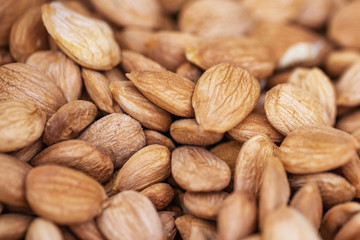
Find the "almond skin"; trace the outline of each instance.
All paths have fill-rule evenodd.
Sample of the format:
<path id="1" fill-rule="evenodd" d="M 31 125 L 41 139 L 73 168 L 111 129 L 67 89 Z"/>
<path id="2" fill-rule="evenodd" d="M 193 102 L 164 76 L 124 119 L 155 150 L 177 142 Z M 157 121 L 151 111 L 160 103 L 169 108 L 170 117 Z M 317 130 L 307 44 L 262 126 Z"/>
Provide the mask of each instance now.
<path id="1" fill-rule="evenodd" d="M 40 216 L 60 224 L 71 224 L 86 221 L 100 214 L 105 206 L 106 194 L 102 186 L 97 181 L 81 172 L 66 167 L 51 165 L 45 165 L 37 167 L 30 171 L 26 179 L 26 197 L 33 211 Z"/>
<path id="2" fill-rule="evenodd" d="M 230 64 L 219 64 L 210 68 L 201 76 L 197 82 L 192 100 L 192 104 L 195 111 L 196 120 L 204 130 L 222 133 L 227 131 L 234 127 L 238 124 L 252 111 L 255 106 L 260 94 L 260 87 L 258 81 L 246 70 Z"/>
<path id="3" fill-rule="evenodd" d="M 165 183 L 156 183 L 146 188 L 140 192 L 142 194 L 149 198 L 150 200 L 158 211 L 163 209 L 169 205 L 170 204 L 174 197 L 174 191 L 173 189 L 169 184 Z"/>
<path id="4" fill-rule="evenodd" d="M 120 191 L 129 190 L 140 190 L 145 188 L 155 183 L 160 182 L 165 179 L 170 175 L 170 152 L 168 148 L 164 146 L 158 145 L 149 145 L 136 152 L 122 167 L 119 172 L 116 179 L 115 178 L 114 190 Z"/>

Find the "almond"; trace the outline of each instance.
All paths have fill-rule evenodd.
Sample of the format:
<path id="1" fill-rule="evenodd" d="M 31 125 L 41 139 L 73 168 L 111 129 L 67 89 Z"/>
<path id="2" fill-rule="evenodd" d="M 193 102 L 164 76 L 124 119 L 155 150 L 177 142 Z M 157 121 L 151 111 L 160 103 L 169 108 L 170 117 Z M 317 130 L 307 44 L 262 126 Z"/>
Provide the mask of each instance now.
<path id="1" fill-rule="evenodd" d="M 8 153 L 13 156 L 19 160 L 23 162 L 29 162 L 35 156 L 44 148 L 44 144 L 41 138 L 40 138 L 32 144 L 26 147 L 21 149 L 14 152 Z"/>
<path id="2" fill-rule="evenodd" d="M 134 70 L 152 71 L 156 70 L 161 71 L 166 70 L 165 68 L 158 63 L 152 60 L 137 52 L 129 50 L 123 50 L 122 53 L 122 60 L 121 65 L 125 71 L 126 72 L 128 73 Z"/>
<path id="3" fill-rule="evenodd" d="M 149 146 L 147 145 L 157 144 L 162 145 L 166 147 L 171 151 L 175 150 L 175 146 L 171 139 L 160 133 L 156 131 L 150 130 L 144 130 L 144 132 L 146 140 L 146 145 Z"/>
<path id="4" fill-rule="evenodd" d="M 360 214 L 357 214 L 351 218 L 339 231 L 336 235 L 334 239 L 335 240 L 350 240 L 355 239 L 359 236 L 360 218 Z"/>
<path id="5" fill-rule="evenodd" d="M 14 214 L 10 213 L 12 214 L 4 214 L 0 215 L 0 239 L 22 239 L 25 235 L 31 222 L 34 218 L 28 215 L 18 214 Z"/>
<path id="6" fill-rule="evenodd" d="M 241 122 L 254 108 L 260 94 L 260 87 L 258 81 L 246 70 L 230 64 L 220 64 L 210 68 L 201 76 L 196 85 L 192 101 L 195 112 L 196 120 L 202 129 L 221 133 L 226 132 Z"/>
<path id="7" fill-rule="evenodd" d="M 40 216 L 60 224 L 71 224 L 86 221 L 100 214 L 106 204 L 106 195 L 104 189 L 97 181 L 81 172 L 66 167 L 51 165 L 45 165 L 37 167 L 30 171 L 26 179 L 26 197 L 32 209 Z"/>
<path id="8" fill-rule="evenodd" d="M 216 239 L 217 236 L 216 231 L 216 227 L 214 223 L 197 218 L 190 215 L 184 215 L 180 217 L 179 217 L 175 220 L 175 224 L 182 238 L 182 239 L 186 240 L 205 239 Z M 193 235 L 192 237 L 190 236 Z"/>
<path id="9" fill-rule="evenodd" d="M 147 50 L 147 43 L 152 35 L 153 34 L 151 30 L 142 28 L 134 27 L 126 27 L 126 28 L 121 31 L 122 32 L 119 31 L 115 33 L 115 37 L 116 39 L 123 48 L 137 52 L 142 54 L 146 54 Z"/>
<path id="10" fill-rule="evenodd" d="M 174 216 L 175 218 L 175 213 L 170 211 L 160 211 L 158 213 L 162 223 L 163 229 L 164 240 L 173 240 L 177 232 L 175 226 L 175 221 Z"/>
<path id="11" fill-rule="evenodd" d="M 86 222 L 70 225 L 69 227 L 72 232 L 78 237 L 81 239 L 103 240 L 105 240 L 105 239 L 100 231 L 97 226 L 95 221 L 93 220 L 91 220 Z"/>
<path id="12" fill-rule="evenodd" d="M 230 167 L 232 174 L 232 176 L 234 176 L 235 166 L 238 155 L 240 150 L 242 146 L 242 144 L 236 141 L 228 141 L 230 142 L 221 143 L 210 149 L 210 153 L 211 152 L 216 156 L 225 162 Z"/>
<path id="13" fill-rule="evenodd" d="M 360 111 L 356 110 L 358 111 L 353 111 L 350 113 L 342 117 L 337 121 L 336 128 L 337 128 L 346 132 L 351 133 L 359 129 L 360 129 Z"/>
<path id="14" fill-rule="evenodd" d="M 360 52 L 356 50 L 348 49 L 341 49 L 339 50 L 335 50 L 330 52 L 326 57 L 324 61 L 325 68 L 327 73 L 333 77 L 338 77 L 342 75 L 352 64 L 359 60 L 360 60 Z"/>
<path id="15" fill-rule="evenodd" d="M 104 73 L 108 80 L 110 80 L 110 82 L 119 81 L 126 81 L 128 80 L 125 75 L 123 71 L 122 71 L 118 68 L 113 68 L 113 69 L 105 71 Z"/>
<path id="16" fill-rule="evenodd" d="M 32 221 L 27 231 L 25 239 L 28 240 L 43 240 L 50 239 L 59 240 L 63 240 L 63 237 L 61 232 L 57 225 L 56 225 L 50 221 L 46 220 L 42 218 L 36 218 L 36 219 Z"/>
<path id="17" fill-rule="evenodd" d="M 174 191 L 173 189 L 169 184 L 165 183 L 156 183 L 152 185 L 139 192 L 149 198 L 157 210 L 161 210 L 168 206 L 170 204 L 174 197 Z"/>
<path id="18" fill-rule="evenodd" d="M 336 86 L 337 94 L 337 104 L 344 106 L 349 106 L 353 107 L 359 105 L 360 103 L 360 95 L 358 91 L 357 92 L 358 86 L 358 81 L 360 74 L 360 61 L 357 61 L 354 63 L 343 73 L 338 81 L 335 86 Z"/>
<path id="19" fill-rule="evenodd" d="M 359 157 L 357 153 L 355 153 L 346 164 L 345 164 L 341 167 L 341 171 L 346 179 L 355 187 L 356 191 L 356 196 L 357 198 L 360 197 L 360 161 Z"/>

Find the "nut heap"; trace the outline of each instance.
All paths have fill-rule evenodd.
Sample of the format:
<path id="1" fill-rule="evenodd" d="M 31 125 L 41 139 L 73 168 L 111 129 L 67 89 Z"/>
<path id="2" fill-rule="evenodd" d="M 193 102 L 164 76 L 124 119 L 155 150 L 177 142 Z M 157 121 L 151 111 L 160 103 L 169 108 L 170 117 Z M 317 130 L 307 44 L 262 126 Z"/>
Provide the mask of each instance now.
<path id="1" fill-rule="evenodd" d="M 207 239 L 230 240 L 347 240 L 360 239 L 360 194 L 360 24 L 360 1 L 350 0 L 85 0 L 79 1 L 3 0 L 0 5 L 0 239 L 54 240 L 170 240 L 174 239 L 195 240 Z"/>

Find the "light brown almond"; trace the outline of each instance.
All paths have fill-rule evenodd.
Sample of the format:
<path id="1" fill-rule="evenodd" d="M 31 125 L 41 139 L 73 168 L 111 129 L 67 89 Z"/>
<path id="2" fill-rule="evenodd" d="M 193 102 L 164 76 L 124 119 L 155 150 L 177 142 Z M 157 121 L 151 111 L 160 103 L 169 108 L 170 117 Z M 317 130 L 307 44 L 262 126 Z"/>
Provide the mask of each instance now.
<path id="1" fill-rule="evenodd" d="M 360 233 L 359 228 L 360 230 L 360 214 L 358 213 L 349 220 L 339 231 L 336 235 L 334 239 L 335 240 L 352 240 L 358 238 L 359 238 Z"/>
<path id="2" fill-rule="evenodd" d="M 24 238 L 25 235 L 30 224 L 33 219 L 34 218 L 28 215 L 18 214 L 9 213 L 11 214 L 4 214 L 0 215 L 0 239 L 20 239 Z"/>
<path id="3" fill-rule="evenodd" d="M 141 194 L 134 191 L 124 191 L 112 197 L 110 203 L 109 207 L 105 209 L 97 219 L 97 223 L 101 231 L 108 240 L 121 239 L 133 239 L 144 240 L 149 239 L 158 240 L 162 240 L 163 234 L 161 221 L 154 207 L 149 199 Z"/>
<path id="4" fill-rule="evenodd" d="M 50 221 L 47 220 L 42 218 L 36 218 L 36 219 L 32 221 L 27 231 L 25 238 L 25 240 L 45 240 L 49 239 L 58 240 L 62 240 L 64 239 L 60 230 L 57 225 L 56 225 Z"/>
<path id="5" fill-rule="evenodd" d="M 229 184 L 231 175 L 230 169 L 226 163 L 208 151 L 203 148 L 188 146 L 177 147 L 172 153 L 171 160 L 171 167 L 172 175 L 177 183 L 184 189 L 190 191 L 200 192 L 219 191 L 225 188 Z"/>
<path id="6" fill-rule="evenodd" d="M 322 105 L 320 103 L 314 96 L 302 89 L 291 84 L 286 83 L 277 85 L 267 92 L 265 102 L 265 109 L 266 115 L 270 123 L 281 133 L 286 136 L 287 135 L 298 127 L 308 125 L 326 125 L 327 116 Z"/>
<path id="7" fill-rule="evenodd" d="M 221 133 L 226 132 L 241 122 L 254 108 L 260 94 L 260 87 L 258 81 L 246 70 L 230 64 L 220 64 L 212 67 L 205 71 L 198 81 L 195 88 L 192 102 L 195 112 L 196 120 L 202 129 Z"/>
<path id="8" fill-rule="evenodd" d="M 292 71 L 290 70 L 286 70 L 284 71 L 280 71 L 282 72 L 275 73 L 271 76 L 268 79 L 266 83 L 266 88 L 270 89 L 274 87 L 279 84 L 286 83 L 287 83 L 290 75 L 291 75 Z"/>
<path id="9" fill-rule="evenodd" d="M 33 211 L 40 216 L 60 224 L 69 224 L 87 221 L 101 213 L 106 204 L 106 194 L 103 188 L 97 181 L 81 172 L 66 167 L 50 165 L 39 166 L 31 170 L 27 176 L 26 181 L 26 197 Z"/>
<path id="10" fill-rule="evenodd" d="M 329 53 L 324 60 L 324 62 L 325 68 L 327 73 L 333 77 L 338 77 L 344 73 L 352 64 L 359 60 L 360 60 L 360 52 L 356 50 L 348 49 L 338 49 L 340 50 L 335 50 Z"/>
<path id="11" fill-rule="evenodd" d="M 118 68 L 113 68 L 113 69 L 105 71 L 104 73 L 108 80 L 110 80 L 110 82 L 119 81 L 123 80 L 124 81 L 128 80 L 125 75 L 123 71 Z"/>
<path id="12" fill-rule="evenodd" d="M 26 64 L 36 67 L 38 69 L 54 80 L 57 85 L 61 89 L 63 94 L 68 102 L 79 99 L 81 93 L 82 87 L 82 81 L 79 66 L 72 61 L 71 59 L 66 57 L 62 52 L 58 51 L 38 51 L 29 56 L 26 61 Z"/>
<path id="13" fill-rule="evenodd" d="M 171 122 L 171 115 L 166 111 L 162 109 L 150 101 L 140 93 L 132 82 L 128 81 L 117 81 L 110 84 L 110 88 L 113 97 L 120 106 L 122 110 L 140 122 L 144 127 L 164 132 L 166 132 L 169 130 Z"/>
<path id="14" fill-rule="evenodd" d="M 173 240 L 177 232 L 175 226 L 175 213 L 170 211 L 160 211 L 158 213 L 162 223 L 163 229 L 164 240 Z"/>
<path id="15" fill-rule="evenodd" d="M 44 144 L 41 138 L 40 138 L 32 144 L 26 147 L 14 152 L 8 153 L 13 156 L 19 160 L 23 162 L 28 162 L 35 156 L 44 148 Z"/>
<path id="16" fill-rule="evenodd" d="M 105 240 L 104 236 L 102 234 L 98 228 L 95 221 L 93 220 L 91 220 L 86 222 L 70 225 L 69 227 L 72 232 L 78 237 L 82 240 L 90 239 L 95 240 Z"/>
<path id="17" fill-rule="evenodd" d="M 341 171 L 346 179 L 355 187 L 356 191 L 356 197 L 359 198 L 360 196 L 360 161 L 359 157 L 357 153 L 355 153 L 346 164 L 345 164 L 341 167 Z"/>
<path id="18" fill-rule="evenodd" d="M 216 143 L 220 141 L 223 137 L 224 133 L 219 133 L 203 130 L 196 121 L 195 119 L 180 119 L 173 122 L 170 127 L 170 133 L 172 138 L 177 142 L 181 144 L 206 146 L 207 145 L 211 145 Z"/>
<path id="19" fill-rule="evenodd" d="M 176 69 L 176 73 L 180 75 L 189 79 L 195 83 L 196 83 L 202 74 L 202 71 L 197 67 L 189 62 L 184 62 Z"/>
<path id="20" fill-rule="evenodd" d="M 210 153 L 211 152 L 216 156 L 225 162 L 230 168 L 233 177 L 234 175 L 235 167 L 237 158 L 240 150 L 242 146 L 242 144 L 236 141 L 228 141 L 230 142 L 221 143 L 214 147 L 210 149 Z"/>
<path id="21" fill-rule="evenodd" d="M 217 236 L 216 231 L 216 227 L 214 223 L 209 221 L 203 220 L 199 218 L 194 217 L 190 215 L 183 215 L 183 216 L 176 218 L 175 223 L 176 227 L 180 234 L 183 240 L 187 240 L 206 239 L 216 239 Z M 190 236 L 193 235 L 192 237 Z M 206 237 L 203 236 L 205 235 Z"/>
<path id="22" fill-rule="evenodd" d="M 146 140 L 146 145 L 149 146 L 147 145 L 157 144 L 165 146 L 171 151 L 175 150 L 175 146 L 171 139 L 160 133 L 156 131 L 150 130 L 144 130 L 144 132 Z"/>
<path id="23" fill-rule="evenodd" d="M 351 133 L 359 129 L 360 129 L 360 112 L 358 109 L 357 111 L 353 111 L 350 113 L 342 117 L 338 120 L 335 127 L 346 132 Z"/>
<path id="24" fill-rule="evenodd" d="M 59 108 L 57 112 L 48 120 L 45 126 L 43 137 L 44 143 L 50 145 L 66 140 L 77 137 L 80 133 L 83 130 L 94 120 L 97 115 L 98 111 L 96 106 L 92 103 L 88 101 L 80 100 L 76 100 L 68 103 Z"/>
<path id="25" fill-rule="evenodd" d="M 167 71 L 132 71 L 131 73 L 126 75 L 134 84 L 139 91 L 147 98 L 154 103 L 165 110 L 175 115 L 185 117 L 190 117 L 194 116 L 194 111 L 191 102 L 192 97 L 195 86 L 195 84 L 190 80 L 174 73 Z"/>
<path id="26" fill-rule="evenodd" d="M 116 39 L 123 48 L 137 52 L 145 55 L 147 51 L 147 43 L 152 35 L 153 33 L 151 30 L 142 28 L 134 27 L 127 27 L 121 31 L 119 31 L 115 33 L 115 37 Z"/>
<path id="27" fill-rule="evenodd" d="M 354 63 L 343 73 L 338 81 L 335 86 L 336 86 L 337 94 L 337 104 L 344 106 L 356 106 L 360 104 L 360 95 L 358 91 L 357 92 L 358 87 L 359 81 L 358 81 L 360 73 L 360 61 L 357 61 Z"/>
<path id="28" fill-rule="evenodd" d="M 53 37 L 60 49 L 66 53 L 69 57 L 82 66 L 99 70 L 108 70 L 117 65 L 121 61 L 120 49 L 114 38 L 113 31 L 107 23 L 100 20 L 82 15 L 67 7 L 62 2 L 53 2 L 42 5 L 42 18 L 45 26 L 50 35 Z"/>
<path id="29" fill-rule="evenodd" d="M 16 101 L 5 101 L 0 103 L 0 152 L 8 152 L 18 150 L 22 148 L 30 145 L 36 141 L 41 135 L 43 131 L 45 124 L 46 118 L 46 114 L 35 105 L 31 103 Z"/>
<path id="30" fill-rule="evenodd" d="M 150 200 L 158 211 L 161 210 L 165 208 L 170 204 L 174 197 L 174 191 L 172 187 L 169 184 L 165 183 L 156 183 L 152 185 L 139 192 L 149 198 Z"/>
<path id="31" fill-rule="evenodd" d="M 129 50 L 123 50 L 122 53 L 122 60 L 121 65 L 125 71 L 125 72 L 129 73 L 134 70 L 152 71 L 156 70 L 161 71 L 166 70 L 165 68 L 158 63 L 152 60 L 137 52 Z"/>
<path id="32" fill-rule="evenodd" d="M 168 148 L 164 146 L 160 145 L 149 145 L 136 152 L 122 167 L 119 172 L 115 181 L 114 190 L 120 191 L 129 190 L 140 190 L 145 188 L 151 185 L 162 181 L 167 178 L 170 174 L 170 152 Z"/>
<path id="33" fill-rule="evenodd" d="M 96 146 L 101 151 L 110 157 L 116 169 L 120 167 L 136 152 L 140 149 L 145 146 L 145 137 L 143 131 L 139 122 L 125 114 L 115 113 L 106 116 L 98 120 L 87 128 L 79 137 L 80 140 L 87 141 Z"/>

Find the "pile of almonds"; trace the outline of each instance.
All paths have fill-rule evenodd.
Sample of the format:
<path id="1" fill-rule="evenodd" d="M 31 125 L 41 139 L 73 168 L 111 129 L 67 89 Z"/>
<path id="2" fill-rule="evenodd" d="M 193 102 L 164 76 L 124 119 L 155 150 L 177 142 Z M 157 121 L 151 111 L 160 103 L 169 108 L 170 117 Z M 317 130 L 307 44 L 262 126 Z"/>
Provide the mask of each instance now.
<path id="1" fill-rule="evenodd" d="M 351 240 L 360 238 L 360 144 L 360 1 L 349 0 L 83 0 L 79 1 L 2 0 L 0 8 L 0 239 L 53 240 L 118 240 L 170 240 L 174 239 L 195 240 L 209 239 L 228 240 Z"/>

